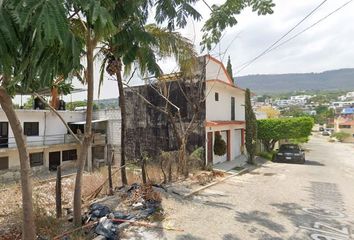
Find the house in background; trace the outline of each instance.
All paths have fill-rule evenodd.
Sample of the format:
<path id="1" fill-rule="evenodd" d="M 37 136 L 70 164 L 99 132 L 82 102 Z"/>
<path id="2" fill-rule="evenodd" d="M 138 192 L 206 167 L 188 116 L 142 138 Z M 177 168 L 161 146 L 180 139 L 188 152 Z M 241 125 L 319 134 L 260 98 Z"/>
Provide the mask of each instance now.
<path id="1" fill-rule="evenodd" d="M 349 135 L 345 140 L 344 138 L 343 142 L 354 143 L 354 108 L 343 108 L 341 112 L 336 117 L 334 120 L 334 131 L 337 132 L 344 132 L 349 134 Z"/>
<path id="2" fill-rule="evenodd" d="M 22 126 L 27 143 L 31 167 L 34 172 L 46 172 L 56 170 L 57 166 L 64 165 L 68 168 L 74 168 L 80 150 L 80 146 L 70 134 L 64 125 L 54 113 L 48 110 L 34 106 L 34 109 L 17 109 L 16 112 Z M 120 117 L 120 110 L 111 110 L 109 111 L 102 111 L 94 112 L 93 129 L 94 135 L 92 145 L 92 151 L 89 152 L 87 162 L 87 169 L 91 169 L 107 159 L 107 148 L 117 149 L 119 152 L 120 140 L 115 136 L 119 136 L 120 129 L 115 126 L 119 125 Z M 14 176 L 19 175 L 18 171 L 20 167 L 19 155 L 14 136 L 6 116 L 4 112 L 0 109 L 0 178 L 8 172 L 14 172 Z M 86 111 L 74 111 L 58 110 L 59 113 L 78 137 L 80 138 L 84 132 Z M 117 129 L 118 133 L 112 130 Z"/>
<path id="3" fill-rule="evenodd" d="M 212 56 L 206 55 L 199 58 L 199 64 L 193 75 L 201 90 L 201 96 L 198 98 L 204 100 L 199 102 L 200 112 L 195 118 L 197 125 L 190 136 L 187 146 L 190 154 L 196 147 L 203 147 L 205 150 L 205 164 L 215 164 L 235 159 L 243 153 L 245 121 L 244 105 L 245 101 L 245 90 L 238 87 L 228 74 L 223 64 Z M 127 105 L 127 137 L 126 135 L 127 156 L 129 160 L 139 159 L 144 152 L 153 157 L 158 156 L 161 151 L 174 151 L 179 149 L 172 125 L 169 121 L 166 115 L 147 104 L 139 95 L 141 95 L 157 107 L 165 107 L 166 101 L 159 94 L 157 90 L 160 79 L 154 83 L 148 84 L 125 89 L 125 93 Z M 180 88 L 181 80 L 179 75 L 175 73 L 175 77 L 166 81 L 167 77 L 163 77 L 169 91 L 168 100 L 180 109 L 184 124 L 188 126 L 193 117 L 193 103 L 188 102 L 184 94 L 188 95 L 188 91 L 194 91 L 195 86 L 184 86 L 185 93 L 182 92 Z M 223 156 L 219 156 L 214 153 L 215 136 L 219 133 L 226 144 L 226 152 Z M 194 104 L 199 101 L 195 100 Z"/>
<path id="4" fill-rule="evenodd" d="M 350 143 L 354 143 L 354 120 L 347 120 L 345 121 L 337 122 L 335 126 L 335 132 L 342 132 L 350 134 L 348 136 L 348 137 L 343 140 L 343 142 Z"/>

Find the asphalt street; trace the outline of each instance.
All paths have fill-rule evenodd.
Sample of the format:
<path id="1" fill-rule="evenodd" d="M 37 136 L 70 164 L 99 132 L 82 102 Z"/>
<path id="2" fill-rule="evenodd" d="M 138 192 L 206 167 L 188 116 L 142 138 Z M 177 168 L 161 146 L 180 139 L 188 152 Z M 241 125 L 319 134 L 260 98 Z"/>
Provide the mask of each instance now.
<path id="1" fill-rule="evenodd" d="M 154 239 L 199 240 L 204 239 L 217 240 L 246 240 L 250 239 L 275 240 L 285 239 L 298 240 L 312 239 L 317 240 L 339 240 L 354 239 L 354 144 L 330 143 L 327 138 L 316 133 L 306 145 L 306 164 L 300 164 L 268 163 L 250 173 L 229 179 L 202 192 L 191 200 L 178 200 L 171 198 L 164 200 L 164 207 L 167 216 L 163 225 L 180 229 L 184 232 L 168 231 L 158 232 L 146 231 L 141 235 L 141 239 Z"/>

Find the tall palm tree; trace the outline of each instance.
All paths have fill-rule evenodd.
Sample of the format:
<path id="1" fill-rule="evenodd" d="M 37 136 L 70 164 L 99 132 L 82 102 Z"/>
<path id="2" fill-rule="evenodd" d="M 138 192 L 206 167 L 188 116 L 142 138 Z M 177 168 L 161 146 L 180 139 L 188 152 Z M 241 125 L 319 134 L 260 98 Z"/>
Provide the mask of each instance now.
<path id="1" fill-rule="evenodd" d="M 88 153 L 91 149 L 92 139 L 92 121 L 93 103 L 94 81 L 94 51 L 98 43 L 107 37 L 115 31 L 115 27 L 112 21 L 112 17 L 109 11 L 114 7 L 114 0 L 68 0 L 67 3 L 72 13 L 73 13 L 70 18 L 72 28 L 76 35 L 82 38 L 86 47 L 85 55 L 86 65 L 84 71 L 84 80 L 87 87 L 87 97 L 86 120 L 84 135 L 81 145 L 80 152 L 77 163 L 77 173 L 75 181 L 74 197 L 73 201 L 74 219 L 74 225 L 81 225 L 81 189 L 83 172 Z"/>
<path id="2" fill-rule="evenodd" d="M 132 69 L 132 65 L 136 64 L 139 68 L 140 73 L 144 75 L 148 73 L 159 76 L 162 72 L 156 60 L 162 57 L 169 57 L 174 56 L 181 69 L 187 71 L 193 67 L 192 62 L 196 60 L 196 53 L 193 44 L 179 33 L 170 31 L 166 28 L 158 27 L 156 24 L 142 25 L 137 24 L 133 29 L 130 25 L 128 30 L 120 25 L 117 26 L 118 31 L 105 43 L 100 52 L 104 57 L 102 63 L 100 84 L 103 84 L 103 74 L 105 70 L 110 75 L 116 77 L 117 81 L 119 96 L 119 104 L 121 112 L 121 165 L 121 178 L 123 185 L 127 184 L 126 172 L 125 167 L 126 162 L 125 155 L 125 140 L 126 118 L 126 105 L 123 87 L 123 82 L 122 73 L 124 64 L 124 74 L 129 75 Z"/>
<path id="3" fill-rule="evenodd" d="M 8 119 L 14 135 L 19 154 L 21 173 L 22 201 L 23 215 L 22 238 L 31 240 L 36 238 L 36 231 L 34 226 L 32 192 L 31 173 L 26 141 L 24 137 L 21 125 L 16 113 L 12 107 L 12 101 L 11 97 L 18 92 L 31 92 L 43 88 L 50 88 L 56 76 L 61 75 L 65 77 L 76 67 L 80 64 L 79 57 L 71 50 L 79 48 L 79 43 L 69 29 L 69 25 L 66 16 L 68 14 L 63 1 L 58 0 L 52 1 L 27 1 L 25 5 L 23 1 L 17 0 L 5 0 L 0 3 L 0 77 L 1 81 L 0 92 L 0 104 Z"/>

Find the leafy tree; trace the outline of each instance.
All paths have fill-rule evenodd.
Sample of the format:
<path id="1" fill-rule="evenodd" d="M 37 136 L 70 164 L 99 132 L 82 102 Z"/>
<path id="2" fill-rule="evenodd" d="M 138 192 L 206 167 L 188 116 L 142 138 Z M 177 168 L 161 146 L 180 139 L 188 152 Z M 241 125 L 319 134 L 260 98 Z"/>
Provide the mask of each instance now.
<path id="1" fill-rule="evenodd" d="M 321 105 L 315 108 L 316 112 L 316 113 L 315 117 L 314 115 L 315 123 L 321 124 L 325 124 L 327 121 L 327 120 L 335 117 L 335 111 L 334 109 L 330 109 L 326 106 Z"/>
<path id="2" fill-rule="evenodd" d="M 218 131 L 215 135 L 214 148 L 214 154 L 219 155 L 217 156 L 222 156 L 226 154 L 226 147 L 227 149 L 226 143 L 222 138 L 221 134 Z"/>
<path id="3" fill-rule="evenodd" d="M 304 112 L 302 108 L 299 106 L 290 106 L 289 108 L 283 111 L 282 112 L 282 116 L 291 117 L 299 117 L 308 116 L 308 114 Z"/>
<path id="4" fill-rule="evenodd" d="M 121 30 L 111 37 L 102 50 L 104 57 L 103 64 L 101 68 L 101 76 L 100 83 L 103 84 L 103 72 L 105 68 L 108 74 L 116 76 L 118 85 L 119 97 L 119 101 L 121 112 L 121 169 L 122 183 L 127 184 L 125 168 L 126 161 L 125 158 L 125 136 L 126 114 L 125 100 L 123 88 L 122 67 L 124 63 L 125 68 L 123 73 L 126 75 L 130 74 L 134 61 L 138 64 L 141 75 L 148 73 L 158 76 L 161 74 L 161 70 L 157 63 L 158 56 L 165 57 L 174 55 L 182 70 L 186 70 L 187 67 L 191 68 L 194 64 L 186 64 L 190 59 L 193 60 L 196 54 L 190 41 L 182 37 L 179 33 L 170 31 L 166 28 L 161 28 L 153 24 L 145 25 L 137 24 L 132 32 L 130 24 L 128 30 L 125 25 L 121 26 L 123 19 L 115 19 L 116 27 Z M 129 39 L 122 42 L 121 39 Z M 127 43 L 134 44 L 131 47 Z M 142 14 L 139 12 L 135 14 Z"/>
<path id="5" fill-rule="evenodd" d="M 250 90 L 246 88 L 245 99 L 245 114 L 246 128 L 246 132 L 245 143 L 248 154 L 248 161 L 250 164 L 254 164 L 254 157 L 256 153 L 256 149 L 257 131 L 257 121 L 252 107 Z"/>
<path id="6" fill-rule="evenodd" d="M 202 16 L 191 6 L 199 0 L 193 0 L 181 1 L 177 0 L 165 1 L 140 1 L 117 2 L 115 8 L 111 12 L 114 19 L 114 23 L 118 31 L 107 40 L 108 44 L 104 54 L 106 55 L 104 62 L 101 69 L 101 79 L 103 79 L 103 70 L 106 63 L 107 65 L 106 69 L 108 73 L 117 77 L 121 111 L 122 115 L 122 131 L 121 172 L 123 185 L 127 182 L 125 172 L 124 134 L 125 130 L 125 103 L 121 73 L 123 64 L 125 67 L 125 74 L 129 73 L 132 61 L 138 60 L 141 72 L 149 72 L 157 75 L 161 73 L 160 67 L 156 64 L 156 57 L 153 51 L 158 48 L 163 57 L 173 54 L 177 56 L 177 61 L 182 68 L 190 65 L 186 59 L 178 56 L 186 56 L 183 53 L 184 47 L 180 48 L 181 45 L 171 37 L 178 39 L 173 36 L 172 32 L 176 27 L 181 28 L 185 27 L 187 23 L 187 18 L 191 17 L 195 20 L 200 20 Z M 242 0 L 235 4 L 228 1 L 224 4 L 219 6 L 213 5 L 211 9 L 213 14 L 210 18 L 204 29 L 205 33 L 202 45 L 210 49 L 212 44 L 218 43 L 222 31 L 228 26 L 232 26 L 236 24 L 236 20 L 234 15 L 239 14 L 241 10 L 247 7 L 251 7 L 260 14 L 272 13 L 271 9 L 274 5 L 271 0 L 264 1 L 258 0 L 250 2 Z M 152 6 L 156 10 L 155 19 L 157 24 L 167 23 L 167 29 L 162 31 L 154 25 L 145 26 Z M 227 18 L 220 18 L 220 15 L 227 15 Z M 148 30 L 152 30 L 153 34 L 148 34 Z"/>
<path id="7" fill-rule="evenodd" d="M 310 136 L 314 122 L 313 118 L 309 117 L 299 117 L 295 118 L 289 118 L 267 119 L 257 120 L 258 132 L 258 139 L 260 139 L 268 152 L 273 151 L 275 143 L 282 139 L 297 139 L 306 138 Z"/>
<path id="8" fill-rule="evenodd" d="M 70 17 L 71 26 L 76 35 L 81 38 L 84 43 L 86 48 L 85 52 L 86 64 L 84 71 L 84 76 L 82 79 L 87 86 L 87 96 L 86 119 L 85 129 L 80 151 L 77 162 L 77 170 L 74 193 L 73 207 L 74 225 L 81 225 L 81 189 L 83 172 L 89 149 L 90 150 L 92 142 L 92 122 L 93 102 L 94 80 L 94 51 L 98 44 L 107 37 L 111 35 L 116 29 L 113 23 L 112 16 L 109 11 L 115 7 L 115 1 L 111 0 L 71 0 L 66 2 L 66 5 L 72 14 Z"/>
<path id="9" fill-rule="evenodd" d="M 75 109 L 75 108 L 80 107 L 85 107 L 87 106 L 87 102 L 85 101 L 75 101 L 73 102 L 68 102 L 66 105 L 66 109 L 72 111 L 76 110 Z M 99 108 L 98 104 L 94 103 L 93 104 L 93 108 L 94 110 L 98 110 Z"/>
<path id="10" fill-rule="evenodd" d="M 263 106 L 259 108 L 258 109 L 259 112 L 264 112 L 267 116 L 267 118 L 278 118 L 280 114 L 279 110 L 272 108 L 274 107 L 268 106 Z"/>
<path id="11" fill-rule="evenodd" d="M 223 31 L 228 27 L 236 26 L 237 22 L 235 15 L 240 14 L 246 7 L 251 7 L 253 12 L 257 12 L 259 16 L 260 15 L 273 14 L 272 8 L 276 5 L 270 0 L 254 0 L 250 1 L 244 0 L 227 0 L 224 4 L 220 5 L 215 4 L 210 6 L 211 12 L 210 17 L 205 23 L 202 29 L 203 33 L 203 39 L 201 43 L 203 50 L 206 49 L 210 50 L 213 44 L 219 42 Z"/>
<path id="12" fill-rule="evenodd" d="M 227 68 L 226 68 L 229 75 L 234 82 L 233 73 L 232 66 L 230 58 L 230 56 L 228 57 Z"/>
<path id="13" fill-rule="evenodd" d="M 24 103 L 22 107 L 24 108 L 22 109 L 33 109 L 34 99 L 33 97 L 29 97 L 31 98 L 27 98 L 29 99 Z"/>
<path id="14" fill-rule="evenodd" d="M 257 102 L 264 102 L 268 99 L 273 98 L 271 96 L 267 95 L 262 95 L 257 97 Z"/>
<path id="15" fill-rule="evenodd" d="M 79 55 L 75 53 L 80 44 L 70 30 L 66 16 L 68 13 L 63 1 L 59 0 L 51 1 L 41 1 L 5 0 L 0 2 L 0 78 L 1 82 L 0 91 L 0 104 L 8 119 L 14 135 L 20 158 L 23 220 L 22 234 L 22 238 L 31 240 L 36 238 L 36 232 L 34 223 L 31 172 L 29 161 L 29 157 L 25 140 L 20 122 L 12 106 L 12 96 L 19 92 L 26 92 L 31 93 L 36 90 L 52 87 L 54 79 L 58 76 L 62 76 L 67 77 L 72 70 L 80 65 Z"/>

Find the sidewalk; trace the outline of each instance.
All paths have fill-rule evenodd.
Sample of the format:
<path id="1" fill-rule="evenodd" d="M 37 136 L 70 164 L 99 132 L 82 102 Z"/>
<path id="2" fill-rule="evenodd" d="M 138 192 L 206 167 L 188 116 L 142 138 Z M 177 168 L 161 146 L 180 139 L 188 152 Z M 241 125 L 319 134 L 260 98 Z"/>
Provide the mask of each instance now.
<path id="1" fill-rule="evenodd" d="M 231 161 L 226 161 L 222 163 L 215 164 L 213 167 L 214 170 L 216 170 L 224 172 L 229 172 L 235 169 L 236 168 L 243 168 L 247 163 L 247 159 L 246 155 L 241 155 Z"/>

